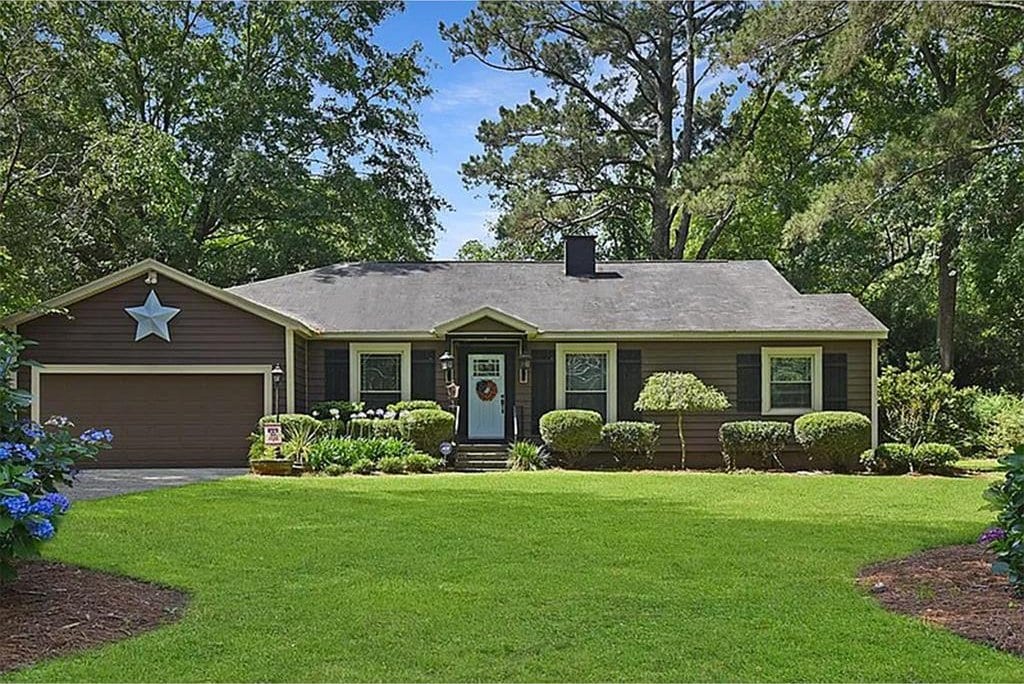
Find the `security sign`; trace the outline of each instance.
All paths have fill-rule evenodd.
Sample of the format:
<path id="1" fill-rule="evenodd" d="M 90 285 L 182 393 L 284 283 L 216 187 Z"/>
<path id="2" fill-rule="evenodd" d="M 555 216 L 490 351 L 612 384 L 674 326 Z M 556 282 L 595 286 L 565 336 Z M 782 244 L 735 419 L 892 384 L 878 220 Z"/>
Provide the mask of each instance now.
<path id="1" fill-rule="evenodd" d="M 268 423 L 263 426 L 263 440 L 265 445 L 270 446 L 280 446 L 283 442 L 283 433 L 281 424 L 277 423 Z"/>

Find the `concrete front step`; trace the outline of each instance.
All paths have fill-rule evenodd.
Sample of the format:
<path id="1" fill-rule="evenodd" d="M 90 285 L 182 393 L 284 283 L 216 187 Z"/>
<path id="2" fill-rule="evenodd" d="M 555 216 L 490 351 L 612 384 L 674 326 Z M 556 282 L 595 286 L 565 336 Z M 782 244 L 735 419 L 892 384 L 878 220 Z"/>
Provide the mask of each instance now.
<path id="1" fill-rule="evenodd" d="M 503 444 L 471 444 L 458 446 L 455 469 L 466 472 L 491 472 L 507 470 L 507 446 Z"/>

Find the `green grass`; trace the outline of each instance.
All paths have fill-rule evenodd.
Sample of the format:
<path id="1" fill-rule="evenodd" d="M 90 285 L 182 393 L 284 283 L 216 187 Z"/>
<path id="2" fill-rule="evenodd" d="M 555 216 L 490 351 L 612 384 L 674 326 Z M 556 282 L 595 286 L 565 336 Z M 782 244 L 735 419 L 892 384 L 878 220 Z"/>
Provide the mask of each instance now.
<path id="1" fill-rule="evenodd" d="M 999 463 L 997 459 L 991 458 L 962 458 L 953 465 L 965 471 L 978 472 L 992 472 L 1005 471 L 1006 467 Z"/>
<path id="2" fill-rule="evenodd" d="M 1024 680 L 1023 661 L 883 610 L 853 583 L 861 565 L 928 547 L 973 540 L 989 519 L 978 498 L 989 478 L 870 477 L 700 474 L 613 474 L 546 472 L 466 476 L 260 480 L 245 478 L 80 504 L 47 552 L 50 557 L 186 588 L 194 598 L 183 621 L 152 633 L 14 674 L 22 680 L 411 680 Z"/>

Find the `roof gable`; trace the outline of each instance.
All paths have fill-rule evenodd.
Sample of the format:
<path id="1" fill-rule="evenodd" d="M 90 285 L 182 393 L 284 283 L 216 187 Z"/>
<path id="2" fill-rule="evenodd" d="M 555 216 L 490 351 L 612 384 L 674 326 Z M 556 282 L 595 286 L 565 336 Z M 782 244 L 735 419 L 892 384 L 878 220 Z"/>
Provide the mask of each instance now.
<path id="1" fill-rule="evenodd" d="M 540 330 L 534 324 L 490 306 L 485 306 L 476 310 L 441 323 L 431 328 L 431 333 L 440 336 L 447 334 L 462 332 L 509 332 L 525 334 L 529 337 L 535 336 Z"/>

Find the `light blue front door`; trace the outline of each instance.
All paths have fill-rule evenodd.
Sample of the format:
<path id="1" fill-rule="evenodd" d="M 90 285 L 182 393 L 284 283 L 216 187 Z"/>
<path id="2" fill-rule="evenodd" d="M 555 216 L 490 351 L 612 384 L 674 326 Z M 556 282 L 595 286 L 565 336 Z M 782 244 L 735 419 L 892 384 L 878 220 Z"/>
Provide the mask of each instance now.
<path id="1" fill-rule="evenodd" d="M 505 439 L 505 358 L 503 354 L 469 354 L 467 358 L 468 366 L 468 436 L 470 440 L 493 439 Z"/>

